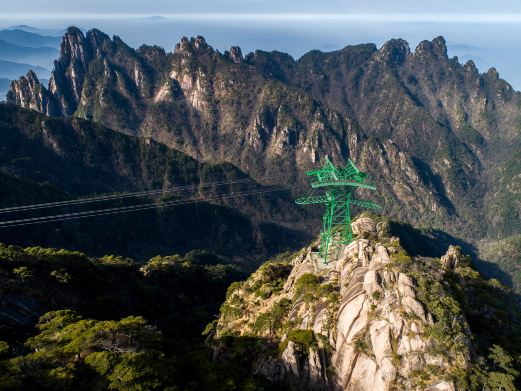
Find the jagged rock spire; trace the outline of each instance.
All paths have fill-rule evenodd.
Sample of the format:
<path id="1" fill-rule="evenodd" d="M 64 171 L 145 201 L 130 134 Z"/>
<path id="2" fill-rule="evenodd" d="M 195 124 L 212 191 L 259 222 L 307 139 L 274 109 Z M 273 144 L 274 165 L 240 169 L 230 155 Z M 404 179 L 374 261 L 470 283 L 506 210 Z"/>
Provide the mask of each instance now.
<path id="1" fill-rule="evenodd" d="M 209 50 L 213 51 L 212 47 L 208 45 L 204 37 L 199 35 L 198 36 L 190 38 L 183 36 L 180 42 L 175 45 L 174 53 L 187 57 L 191 56 L 194 53 L 205 50 Z"/>
<path id="2" fill-rule="evenodd" d="M 431 41 L 425 40 L 419 43 L 415 50 L 415 55 L 430 55 L 435 57 L 440 58 L 448 59 L 447 50 L 445 39 L 441 36 L 435 38 Z"/>
<path id="3" fill-rule="evenodd" d="M 230 59 L 235 63 L 241 63 L 243 60 L 243 56 L 240 47 L 236 46 L 232 46 L 230 49 L 229 54 Z"/>
<path id="4" fill-rule="evenodd" d="M 56 107 L 53 98 L 40 82 L 36 74 L 30 69 L 27 74 L 12 82 L 7 95 L 7 102 L 23 107 L 35 110 L 53 115 L 57 115 Z"/>
<path id="5" fill-rule="evenodd" d="M 401 39 L 392 39 L 387 42 L 379 49 L 378 54 L 378 58 L 385 62 L 389 64 L 402 64 L 410 53 L 410 49 L 408 44 L 405 40 Z"/>

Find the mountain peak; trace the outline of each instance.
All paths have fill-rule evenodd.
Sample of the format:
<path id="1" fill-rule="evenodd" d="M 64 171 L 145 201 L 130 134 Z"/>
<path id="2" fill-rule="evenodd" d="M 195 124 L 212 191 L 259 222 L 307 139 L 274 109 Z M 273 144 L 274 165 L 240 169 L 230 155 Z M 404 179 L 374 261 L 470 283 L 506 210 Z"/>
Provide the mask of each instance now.
<path id="1" fill-rule="evenodd" d="M 204 49 L 208 47 L 208 45 L 204 37 L 199 35 L 195 38 L 196 39 L 192 38 L 193 46 L 197 49 Z"/>
<path id="2" fill-rule="evenodd" d="M 442 36 L 438 36 L 431 41 L 425 40 L 419 43 L 415 50 L 415 55 L 423 55 L 427 54 L 432 56 L 433 55 L 440 58 L 448 58 L 447 51 L 446 41 Z"/>
<path id="3" fill-rule="evenodd" d="M 85 37 L 83 33 L 79 28 L 75 27 L 69 27 L 63 38 L 61 45 L 60 57 L 58 61 L 61 62 L 67 61 L 71 59 L 77 58 L 81 58 L 84 63 L 84 55 Z"/>
<path id="4" fill-rule="evenodd" d="M 185 56 L 189 56 L 193 53 L 198 51 L 207 50 L 207 49 L 214 50 L 207 43 L 203 36 L 198 35 L 189 39 L 185 36 L 182 37 L 180 42 L 175 45 L 174 54 L 180 54 Z"/>
<path id="5" fill-rule="evenodd" d="M 96 48 L 101 47 L 105 44 L 111 41 L 110 37 L 108 35 L 97 29 L 92 29 L 88 31 L 86 35 L 86 39 L 90 44 L 92 48 Z"/>
<path id="6" fill-rule="evenodd" d="M 495 67 L 491 67 L 487 72 L 486 75 L 491 78 L 494 79 L 499 79 L 500 76 L 498 72 Z"/>
<path id="7" fill-rule="evenodd" d="M 446 42 L 443 36 L 438 36 L 432 40 L 432 43 L 437 52 L 444 55 L 445 56 L 447 56 L 447 49 Z"/>
<path id="8" fill-rule="evenodd" d="M 39 83 L 39 80 L 36 74 L 33 70 L 29 70 L 26 75 L 27 76 L 25 77 L 33 83 Z"/>
<path id="9" fill-rule="evenodd" d="M 479 73 L 474 61 L 470 60 L 468 60 L 464 65 L 464 69 L 469 72 L 473 74 L 477 74 Z"/>
<path id="10" fill-rule="evenodd" d="M 347 389 L 366 390 L 389 390 L 412 384 L 411 389 L 455 390 L 455 381 L 448 375 L 469 370 L 472 357 L 469 327 L 456 302 L 443 288 L 444 276 L 439 270 L 439 262 L 431 259 L 413 259 L 403 248 L 398 237 L 390 236 L 388 221 L 381 221 L 368 217 L 360 217 L 351 224 L 355 240 L 334 250 L 337 255 L 325 265 L 314 249 L 318 242 L 293 256 L 265 263 L 244 282 L 236 283 L 230 287 L 213 335 L 214 358 L 224 360 L 234 354 L 232 344 L 224 345 L 222 336 L 229 340 L 241 336 L 278 342 L 278 354 L 270 354 L 267 349 L 255 358 L 264 365 L 253 365 L 252 371 L 280 384 L 298 381 L 315 390 Z M 451 247 L 443 259 L 445 269 L 453 274 L 469 272 L 468 259 L 455 247 Z M 443 348 L 443 353 L 433 358 L 432 351 Z M 446 330 L 438 335 L 432 334 L 433 329 Z M 444 302 L 441 306 L 437 296 L 443 296 Z M 421 380 L 418 373 L 429 373 Z M 422 276 L 416 271 L 422 269 Z"/>
<path id="11" fill-rule="evenodd" d="M 402 64 L 410 53 L 410 49 L 408 44 L 405 40 L 401 39 L 391 39 L 382 46 L 378 51 L 378 58 L 388 63 Z"/>
<path id="12" fill-rule="evenodd" d="M 83 63 L 84 63 L 96 54 L 100 48 L 107 48 L 113 40 L 114 42 L 121 41 L 116 35 L 112 40 L 107 34 L 97 29 L 91 29 L 84 34 L 79 28 L 73 26 L 68 28 L 66 33 L 63 38 L 60 55 L 60 59 L 65 58 L 68 62 L 70 54 L 72 60 L 78 60 Z"/>
<path id="13" fill-rule="evenodd" d="M 12 81 L 11 84 L 10 89 L 7 94 L 7 102 L 41 112 L 47 112 L 52 115 L 56 114 L 52 99 L 49 95 L 47 90 L 42 86 L 35 72 L 31 70 L 29 70 L 26 75 L 21 77 L 17 80 Z"/>
<path id="14" fill-rule="evenodd" d="M 66 35 L 71 36 L 84 38 L 83 32 L 78 27 L 74 26 L 69 26 L 71 27 L 68 27 L 65 34 L 63 35 L 68 36 Z"/>
<path id="15" fill-rule="evenodd" d="M 229 58 L 235 63 L 241 63 L 243 60 L 243 56 L 240 47 L 236 46 L 232 46 L 229 51 Z"/>

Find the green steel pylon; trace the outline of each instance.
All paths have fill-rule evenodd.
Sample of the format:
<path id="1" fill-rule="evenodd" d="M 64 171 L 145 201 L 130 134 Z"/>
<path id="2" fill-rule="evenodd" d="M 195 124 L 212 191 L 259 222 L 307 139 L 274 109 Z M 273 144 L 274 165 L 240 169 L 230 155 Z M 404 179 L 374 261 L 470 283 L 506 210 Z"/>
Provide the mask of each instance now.
<path id="1" fill-rule="evenodd" d="M 379 205 L 371 201 L 359 200 L 355 199 L 352 193 L 358 188 L 376 190 L 375 186 L 365 182 L 366 174 L 359 171 L 350 159 L 344 168 L 336 168 L 326 156 L 326 162 L 320 169 L 308 171 L 306 174 L 310 176 L 315 176 L 316 180 L 311 183 L 312 191 L 310 195 L 306 197 L 297 199 L 295 202 L 300 205 L 317 204 L 325 204 L 326 211 L 323 217 L 323 229 L 321 233 L 321 241 L 319 253 L 324 260 L 324 263 L 327 263 L 328 252 L 332 244 L 336 243 L 343 244 L 348 244 L 352 242 L 352 234 L 350 213 L 352 204 L 366 208 L 376 210 L 382 209 Z M 317 188 L 325 188 L 325 195 L 314 196 L 313 193 Z"/>

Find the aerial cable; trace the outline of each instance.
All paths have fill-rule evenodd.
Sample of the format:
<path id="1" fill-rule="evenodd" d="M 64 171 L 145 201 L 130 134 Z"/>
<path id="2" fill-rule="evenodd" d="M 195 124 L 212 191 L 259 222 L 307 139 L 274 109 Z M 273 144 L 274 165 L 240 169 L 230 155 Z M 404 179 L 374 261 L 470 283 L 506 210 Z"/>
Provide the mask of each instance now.
<path id="1" fill-rule="evenodd" d="M 4 208 L 0 209 L 0 213 L 8 213 L 20 211 L 41 209 L 48 208 L 89 203 L 127 198 L 170 193 L 172 192 L 189 190 L 214 186 L 239 183 L 250 182 L 256 183 L 251 179 L 222 182 L 216 182 L 198 185 L 186 186 L 181 186 L 173 188 L 148 190 L 142 191 L 121 193 L 110 195 L 92 197 L 61 201 L 12 207 Z"/>
<path id="2" fill-rule="evenodd" d="M 94 210 L 81 212 L 69 213 L 64 214 L 22 219 L 0 222 L 0 227 L 7 227 L 42 223 L 54 221 L 69 220 L 77 218 L 94 217 L 100 215 L 104 215 L 128 212 L 179 205 L 201 202 L 212 201 L 241 196 L 260 194 L 265 193 L 284 190 L 289 188 L 278 188 L 274 189 L 237 193 L 234 193 L 227 195 L 212 197 L 173 201 L 161 204 L 159 203 L 152 203 L 121 207 Z"/>
<path id="3" fill-rule="evenodd" d="M 174 192 L 217 186 L 222 186 L 230 184 L 245 183 L 259 183 L 250 178 L 246 178 L 236 180 L 228 181 L 204 183 L 203 184 L 182 186 L 172 188 L 148 190 L 142 191 L 121 193 L 109 195 L 84 198 L 62 201 L 26 205 L 13 207 L 1 208 L 0 210 L 0 214 L 11 213 L 21 211 L 43 209 L 64 206 L 75 205 L 105 201 L 144 196 L 166 194 Z M 266 177 L 266 179 L 276 178 L 281 176 L 273 176 L 271 177 Z"/>
<path id="4" fill-rule="evenodd" d="M 153 203 L 121 207 L 103 209 L 47 216 L 6 221 L 0 223 L 0 228 L 4 228 L 21 226 L 37 224 L 51 222 L 69 220 L 106 215 L 159 208 L 190 204 L 201 202 L 213 201 L 242 196 L 254 195 L 286 190 L 290 189 L 286 187 L 282 187 L 280 188 L 275 188 L 248 192 L 236 193 L 220 196 L 167 202 L 162 204 L 158 203 Z"/>
<path id="5" fill-rule="evenodd" d="M 70 217 L 107 212 L 118 211 L 122 211 L 122 212 L 136 208 L 149 207 L 151 206 L 156 207 L 180 203 L 187 201 L 203 201 L 207 199 L 216 199 L 226 197 L 225 195 L 214 197 L 172 201 L 161 204 L 156 202 L 143 204 L 126 206 L 120 207 L 115 207 L 103 209 L 97 209 L 88 211 L 78 212 L 74 212 L 56 215 L 38 217 L 22 219 L 0 222 L 0 226 L 5 224 L 22 222 L 29 221 L 33 221 L 44 220 L 50 218 Z M 253 194 L 258 192 L 262 192 L 266 191 L 265 189 L 261 191 L 253 191 L 241 193 L 233 193 L 230 195 Z M 267 191 L 271 191 L 269 188 Z"/>

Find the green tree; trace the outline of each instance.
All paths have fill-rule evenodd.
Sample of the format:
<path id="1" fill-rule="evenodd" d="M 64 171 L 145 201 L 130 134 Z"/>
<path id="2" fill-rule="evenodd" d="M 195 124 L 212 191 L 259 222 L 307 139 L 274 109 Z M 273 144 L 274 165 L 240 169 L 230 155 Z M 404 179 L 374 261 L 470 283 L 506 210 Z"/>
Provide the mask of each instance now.
<path id="1" fill-rule="evenodd" d="M 10 348 L 8 343 L 4 341 L 0 341 L 0 358 L 4 357 L 5 355 L 6 357 L 9 352 L 9 348 Z"/>
<path id="2" fill-rule="evenodd" d="M 489 350 L 488 358 L 493 362 L 493 371 L 488 372 L 486 383 L 492 390 L 507 391 L 516 391 L 515 380 L 519 375 L 519 372 L 513 367 L 514 359 L 500 346 L 494 344 Z"/>
<path id="3" fill-rule="evenodd" d="M 16 268 L 12 271 L 23 280 L 21 281 L 24 282 L 25 282 L 25 280 L 30 278 L 32 275 L 31 271 L 25 266 L 21 266 L 21 267 Z"/>
<path id="4" fill-rule="evenodd" d="M 302 297 L 303 300 L 308 302 L 313 300 L 315 296 L 320 285 L 320 277 L 312 273 L 305 273 L 296 281 L 295 285 L 296 295 Z"/>
<path id="5" fill-rule="evenodd" d="M 291 301 L 287 298 L 283 298 L 273 306 L 272 310 L 262 314 L 257 317 L 254 327 L 255 331 L 262 333 L 265 329 L 272 335 L 276 330 L 281 328 L 283 319 L 287 313 L 291 305 Z"/>
<path id="6" fill-rule="evenodd" d="M 59 283 L 65 284 L 69 282 L 70 282 L 71 278 L 69 274 L 64 268 L 57 270 L 53 270 L 50 274 L 50 276 L 54 277 Z"/>
<path id="7" fill-rule="evenodd" d="M 493 361 L 494 367 L 498 367 L 502 369 L 506 372 L 516 376 L 519 375 L 519 372 L 513 368 L 514 359 L 504 350 L 501 346 L 494 344 L 489 350 L 488 358 Z"/>
<path id="8" fill-rule="evenodd" d="M 518 391 L 514 383 L 515 377 L 507 373 L 499 372 L 488 372 L 487 384 L 491 390 L 504 391 Z"/>
<path id="9" fill-rule="evenodd" d="M 109 381 L 109 389 L 113 390 L 130 391 L 136 391 L 160 389 L 163 390 L 167 386 L 172 384 L 171 374 L 172 370 L 168 368 L 168 362 L 163 354 L 152 351 L 147 352 L 131 352 L 121 356 L 117 363 L 108 374 L 107 378 Z"/>
<path id="10" fill-rule="evenodd" d="M 78 382 L 84 382 L 96 384 L 95 388 L 105 388 L 117 390 L 145 390 L 164 389 L 172 384 L 172 363 L 160 350 L 162 338 L 158 330 L 151 326 L 141 317 L 132 316 L 116 321 L 99 321 L 91 319 L 83 319 L 73 311 L 63 310 L 48 313 L 41 317 L 37 327 L 40 333 L 26 342 L 26 346 L 34 351 L 13 361 L 13 366 L 18 372 L 19 378 L 27 379 L 30 384 L 38 384 L 43 388 L 68 389 Z M 92 369 L 86 372 L 84 368 Z"/>

